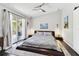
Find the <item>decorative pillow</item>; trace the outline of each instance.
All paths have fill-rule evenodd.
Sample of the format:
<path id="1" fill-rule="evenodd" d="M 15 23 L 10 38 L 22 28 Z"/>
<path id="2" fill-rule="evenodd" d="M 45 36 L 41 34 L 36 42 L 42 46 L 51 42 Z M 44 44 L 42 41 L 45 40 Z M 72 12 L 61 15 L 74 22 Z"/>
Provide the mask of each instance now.
<path id="1" fill-rule="evenodd" d="M 44 35 L 49 36 L 53 34 L 50 32 L 44 32 Z"/>
<path id="2" fill-rule="evenodd" d="M 37 32 L 38 35 L 44 35 L 44 32 Z"/>

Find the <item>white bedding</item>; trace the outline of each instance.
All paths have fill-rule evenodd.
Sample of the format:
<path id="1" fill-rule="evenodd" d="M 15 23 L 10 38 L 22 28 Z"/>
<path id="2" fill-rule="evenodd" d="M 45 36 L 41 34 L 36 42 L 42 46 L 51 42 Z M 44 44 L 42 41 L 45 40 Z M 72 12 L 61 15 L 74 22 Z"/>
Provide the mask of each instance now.
<path id="1" fill-rule="evenodd" d="M 55 39 L 52 35 L 46 35 L 48 36 L 44 35 L 38 35 L 36 34 L 34 35 L 30 38 L 29 38 L 22 44 L 25 45 L 37 47 L 45 48 L 54 49 L 60 51 L 60 50 L 57 45 L 57 43 Z"/>

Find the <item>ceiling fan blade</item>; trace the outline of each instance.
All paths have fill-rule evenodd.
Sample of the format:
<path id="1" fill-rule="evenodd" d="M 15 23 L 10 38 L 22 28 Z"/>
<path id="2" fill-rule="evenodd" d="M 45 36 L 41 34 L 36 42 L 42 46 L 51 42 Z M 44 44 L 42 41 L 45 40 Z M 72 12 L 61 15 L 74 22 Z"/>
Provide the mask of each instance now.
<path id="1" fill-rule="evenodd" d="M 47 12 L 43 9 L 39 9 L 43 12 Z"/>
<path id="2" fill-rule="evenodd" d="M 41 7 L 46 3 L 43 3 L 39 6 Z"/>
<path id="3" fill-rule="evenodd" d="M 45 3 L 43 3 L 40 5 L 33 8 L 38 8 L 42 7 Z"/>
<path id="4" fill-rule="evenodd" d="M 75 11 L 78 7 L 79 9 L 79 6 L 75 7 L 74 9 Z"/>

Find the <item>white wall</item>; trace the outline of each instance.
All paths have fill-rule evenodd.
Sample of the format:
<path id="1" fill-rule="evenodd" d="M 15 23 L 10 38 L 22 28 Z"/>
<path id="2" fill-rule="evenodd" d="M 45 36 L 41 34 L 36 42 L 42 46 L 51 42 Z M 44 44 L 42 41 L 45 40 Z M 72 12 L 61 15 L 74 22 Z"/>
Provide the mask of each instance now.
<path id="1" fill-rule="evenodd" d="M 62 11 L 62 35 L 64 40 L 69 46 L 73 48 L 73 4 L 69 4 L 65 5 L 65 6 Z M 67 16 L 68 16 L 69 28 L 68 29 L 64 29 L 64 17 Z"/>
<path id="2" fill-rule="evenodd" d="M 74 32 L 73 37 L 74 41 L 73 42 L 73 47 L 75 51 L 79 54 L 79 9 L 78 9 L 74 11 L 73 14 L 73 34 Z"/>
<path id="3" fill-rule="evenodd" d="M 33 29 L 36 30 L 42 30 L 55 31 L 55 30 L 57 26 L 56 26 L 58 23 L 60 30 L 61 28 L 61 11 L 59 9 L 58 11 L 49 13 L 50 14 L 47 14 L 37 17 L 33 19 Z M 48 29 L 40 29 L 40 24 L 43 23 L 48 23 Z"/>

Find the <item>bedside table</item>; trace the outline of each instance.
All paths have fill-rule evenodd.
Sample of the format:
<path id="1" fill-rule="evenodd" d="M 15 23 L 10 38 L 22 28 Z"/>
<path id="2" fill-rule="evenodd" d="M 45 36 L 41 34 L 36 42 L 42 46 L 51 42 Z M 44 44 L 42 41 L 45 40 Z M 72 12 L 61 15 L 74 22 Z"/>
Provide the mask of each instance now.
<path id="1" fill-rule="evenodd" d="M 1 49 L 0 53 L 3 52 L 4 52 L 3 45 L 4 47 L 4 37 L 0 37 L 0 45 Z"/>
<path id="2" fill-rule="evenodd" d="M 56 40 L 60 40 L 63 41 L 63 38 L 61 37 L 56 37 L 55 36 Z"/>
<path id="3" fill-rule="evenodd" d="M 32 35 L 28 35 L 28 38 L 32 37 Z"/>

